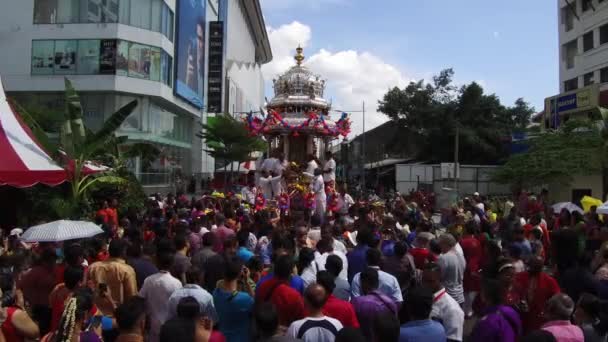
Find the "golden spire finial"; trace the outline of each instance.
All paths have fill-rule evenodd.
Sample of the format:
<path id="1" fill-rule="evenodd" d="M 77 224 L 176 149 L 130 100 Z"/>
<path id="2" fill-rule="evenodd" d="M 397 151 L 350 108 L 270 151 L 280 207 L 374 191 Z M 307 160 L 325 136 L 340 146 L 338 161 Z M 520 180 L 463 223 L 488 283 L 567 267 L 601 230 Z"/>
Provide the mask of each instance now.
<path id="1" fill-rule="evenodd" d="M 305 59 L 305 57 L 303 53 L 303 49 L 299 44 L 298 47 L 296 49 L 296 54 L 294 57 L 295 60 L 297 65 L 301 65 L 303 60 Z"/>

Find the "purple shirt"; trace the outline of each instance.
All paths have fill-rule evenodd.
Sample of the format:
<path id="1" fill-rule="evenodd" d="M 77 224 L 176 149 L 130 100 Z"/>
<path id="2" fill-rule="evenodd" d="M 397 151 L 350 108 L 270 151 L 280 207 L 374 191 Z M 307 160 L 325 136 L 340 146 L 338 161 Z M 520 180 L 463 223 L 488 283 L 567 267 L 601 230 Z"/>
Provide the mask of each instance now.
<path id="1" fill-rule="evenodd" d="M 228 239 L 230 237 L 235 236 L 235 232 L 233 230 L 226 227 L 222 225 L 223 226 L 219 226 L 215 232 L 217 238 L 214 247 L 214 251 L 220 254 L 223 250 L 223 245 L 224 241 Z"/>
<path id="2" fill-rule="evenodd" d="M 517 337 L 521 335 L 522 329 L 521 321 L 518 313 L 509 306 L 500 305 L 488 308 L 482 312 L 482 317 L 477 323 L 472 333 L 470 341 L 475 342 L 486 342 L 490 341 L 505 342 L 512 342 L 516 341 Z"/>
<path id="3" fill-rule="evenodd" d="M 355 310 L 362 332 L 368 339 L 372 339 L 372 323 L 374 318 L 381 314 L 389 313 L 397 316 L 398 310 L 397 304 L 389 297 L 376 290 L 366 295 L 357 297 L 352 300 L 352 304 Z"/>
<path id="4" fill-rule="evenodd" d="M 190 246 L 190 254 L 191 256 L 195 254 L 199 251 L 201 247 L 202 239 L 201 235 L 199 233 L 191 232 L 188 237 L 189 242 Z"/>

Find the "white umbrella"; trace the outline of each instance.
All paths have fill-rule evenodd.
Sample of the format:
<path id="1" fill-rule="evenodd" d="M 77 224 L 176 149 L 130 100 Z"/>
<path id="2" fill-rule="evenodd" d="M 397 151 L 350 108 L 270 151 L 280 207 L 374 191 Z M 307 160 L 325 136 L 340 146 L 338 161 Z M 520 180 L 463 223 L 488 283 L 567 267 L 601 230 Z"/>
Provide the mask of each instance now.
<path id="1" fill-rule="evenodd" d="M 97 225 L 91 222 L 83 221 L 59 220 L 31 227 L 25 231 L 21 237 L 22 240 L 26 242 L 55 242 L 76 239 L 88 238 L 103 233 L 103 230 Z"/>
<path id="2" fill-rule="evenodd" d="M 584 214 L 584 212 L 582 208 L 571 202 L 560 202 L 558 203 L 557 203 L 552 206 L 554 213 L 559 213 L 564 209 L 566 209 L 571 213 L 575 211 L 580 212 L 578 213 Z"/>
<path id="3" fill-rule="evenodd" d="M 601 206 L 598 207 L 596 212 L 599 214 L 608 215 L 608 202 L 606 202 L 601 205 Z"/>

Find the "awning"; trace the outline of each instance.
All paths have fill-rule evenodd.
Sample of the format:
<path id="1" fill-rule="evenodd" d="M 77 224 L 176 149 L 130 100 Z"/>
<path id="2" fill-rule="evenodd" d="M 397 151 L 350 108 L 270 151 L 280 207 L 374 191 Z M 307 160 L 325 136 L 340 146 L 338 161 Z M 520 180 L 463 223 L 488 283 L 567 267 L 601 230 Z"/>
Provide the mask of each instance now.
<path id="1" fill-rule="evenodd" d="M 406 162 L 412 159 L 392 159 L 388 158 L 390 159 L 386 159 L 379 161 L 365 164 L 364 167 L 366 169 L 373 169 L 397 164 Z"/>
<path id="2" fill-rule="evenodd" d="M 67 175 L 65 170 L 54 162 L 50 156 L 45 152 L 35 139 L 33 134 L 29 128 L 23 121 L 12 109 L 7 100 L 0 80 L 0 185 L 6 185 L 23 188 L 32 186 L 39 183 L 52 186 L 65 182 Z"/>
<path id="3" fill-rule="evenodd" d="M 216 170 L 216 172 L 230 172 L 231 170 L 235 172 L 238 170 L 242 173 L 247 173 L 250 171 L 254 171 L 256 170 L 255 163 L 254 161 L 246 161 L 248 162 L 244 162 L 240 163 L 240 171 L 239 168 L 239 162 L 234 162 L 231 164 L 229 164 L 222 168 Z"/>

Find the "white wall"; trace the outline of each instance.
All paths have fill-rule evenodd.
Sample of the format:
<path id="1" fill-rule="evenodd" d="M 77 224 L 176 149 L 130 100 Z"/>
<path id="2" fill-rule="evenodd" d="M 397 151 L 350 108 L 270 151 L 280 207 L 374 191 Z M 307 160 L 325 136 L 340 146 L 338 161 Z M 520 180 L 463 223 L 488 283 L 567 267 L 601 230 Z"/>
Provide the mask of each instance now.
<path id="1" fill-rule="evenodd" d="M 255 38 L 250 28 L 244 11 L 239 0 L 228 0 L 229 7 L 228 8 L 226 52 L 226 75 L 229 85 L 224 88 L 229 88 L 228 101 L 226 110 L 230 112 L 239 111 L 257 111 L 264 103 L 264 82 L 260 64 L 256 63 L 255 54 L 256 48 L 255 43 Z M 235 94 L 238 88 L 242 96 L 237 99 Z"/>

